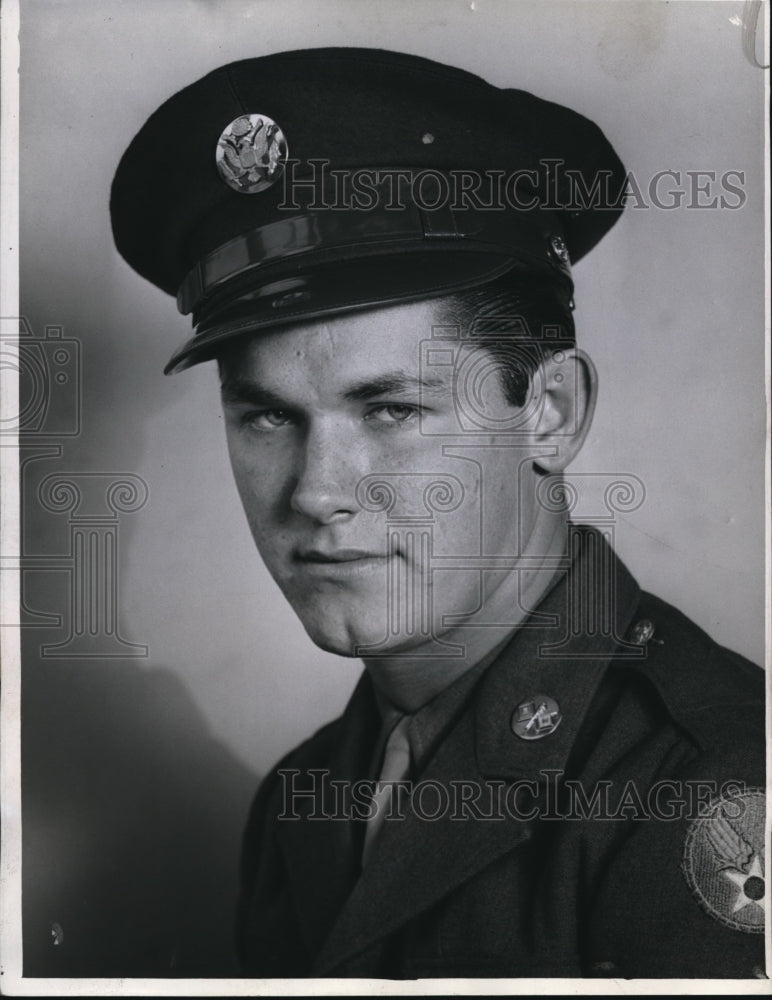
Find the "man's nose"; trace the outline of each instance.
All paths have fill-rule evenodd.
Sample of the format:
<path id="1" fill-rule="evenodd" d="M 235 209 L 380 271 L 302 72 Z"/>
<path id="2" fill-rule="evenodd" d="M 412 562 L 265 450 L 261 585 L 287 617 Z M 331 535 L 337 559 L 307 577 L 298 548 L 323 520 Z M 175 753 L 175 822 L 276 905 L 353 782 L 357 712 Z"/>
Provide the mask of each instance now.
<path id="1" fill-rule="evenodd" d="M 343 427 L 312 427 L 306 438 L 301 468 L 291 496 L 291 506 L 294 511 L 321 523 L 326 523 L 352 516 L 359 508 L 356 498 L 357 481 L 368 471 L 360 469 L 361 458 L 350 434 Z"/>

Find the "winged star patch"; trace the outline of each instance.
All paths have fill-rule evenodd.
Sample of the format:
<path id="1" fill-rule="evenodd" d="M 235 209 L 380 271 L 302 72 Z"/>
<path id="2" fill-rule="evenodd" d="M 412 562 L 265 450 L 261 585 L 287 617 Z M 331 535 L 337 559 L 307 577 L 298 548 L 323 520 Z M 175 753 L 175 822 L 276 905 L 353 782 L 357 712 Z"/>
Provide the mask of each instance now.
<path id="1" fill-rule="evenodd" d="M 730 796 L 723 796 L 713 801 L 704 814 L 693 822 L 686 838 L 682 868 L 688 884 L 704 909 L 718 921 L 736 930 L 751 933 L 763 933 L 765 918 L 764 906 L 766 893 L 764 848 L 765 796 L 760 789 L 748 789 Z"/>

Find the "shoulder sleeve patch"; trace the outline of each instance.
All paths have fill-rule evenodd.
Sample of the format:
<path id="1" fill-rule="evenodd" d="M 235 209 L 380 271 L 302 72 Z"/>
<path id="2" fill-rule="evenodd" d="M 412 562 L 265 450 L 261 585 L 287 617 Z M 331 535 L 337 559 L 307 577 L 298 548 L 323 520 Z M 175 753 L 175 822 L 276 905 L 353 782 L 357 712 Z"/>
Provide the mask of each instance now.
<path id="1" fill-rule="evenodd" d="M 750 933 L 763 933 L 765 921 L 765 874 L 764 841 L 766 808 L 764 790 L 752 788 L 712 800 L 703 815 L 692 821 L 685 842 L 682 870 L 687 882 L 700 905 L 719 922 L 735 930 Z"/>

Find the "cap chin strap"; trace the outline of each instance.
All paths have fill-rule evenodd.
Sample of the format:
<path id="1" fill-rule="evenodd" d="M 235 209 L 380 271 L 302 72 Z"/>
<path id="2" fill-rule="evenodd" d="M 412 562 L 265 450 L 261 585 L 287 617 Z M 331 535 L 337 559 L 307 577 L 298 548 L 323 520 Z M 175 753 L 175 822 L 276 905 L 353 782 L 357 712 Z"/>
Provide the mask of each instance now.
<path id="1" fill-rule="evenodd" d="M 476 250 L 524 260 L 542 267 L 547 266 L 570 281 L 571 273 L 559 215 L 552 211 L 508 206 L 490 210 L 441 204 L 436 209 L 415 202 L 410 177 L 402 177 L 396 208 L 392 175 L 388 187 L 382 182 L 374 207 L 362 208 L 347 205 L 297 211 L 291 216 L 280 217 L 232 239 L 203 257 L 185 277 L 177 294 L 178 308 L 183 315 L 208 306 L 210 299 L 237 278 L 249 277 L 255 287 L 260 283 L 261 271 L 281 262 L 292 262 L 296 273 L 304 267 L 308 255 L 314 263 L 343 261 L 369 255 L 389 256 L 420 249 Z"/>

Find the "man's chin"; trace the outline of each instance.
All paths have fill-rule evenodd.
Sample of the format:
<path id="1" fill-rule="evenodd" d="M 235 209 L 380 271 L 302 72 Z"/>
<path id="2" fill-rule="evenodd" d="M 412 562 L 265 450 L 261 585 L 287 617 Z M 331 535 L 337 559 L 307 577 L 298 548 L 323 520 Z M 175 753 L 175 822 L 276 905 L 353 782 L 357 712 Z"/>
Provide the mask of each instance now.
<path id="1" fill-rule="evenodd" d="M 332 622 L 328 619 L 322 621 L 300 618 L 301 622 L 312 642 L 327 653 L 334 653 L 338 656 L 362 657 L 367 655 L 369 650 L 380 652 L 385 652 L 393 647 L 395 650 L 403 645 L 413 645 L 416 637 L 408 638 L 391 635 L 387 644 L 386 637 L 386 625 L 369 624 L 363 620 Z"/>
<path id="2" fill-rule="evenodd" d="M 384 640 L 385 628 L 366 628 L 361 621 L 356 623 L 348 622 L 333 623 L 328 620 L 320 621 L 309 621 L 301 617 L 301 621 L 307 633 L 316 646 L 327 652 L 346 657 L 360 657 L 366 648 L 380 646 Z"/>
<path id="3" fill-rule="evenodd" d="M 389 632 L 386 612 L 379 601 L 368 601 L 352 602 L 345 605 L 332 601 L 309 605 L 291 602 L 294 611 L 314 644 L 323 650 L 343 657 L 366 657 L 370 650 L 378 653 L 395 652 L 415 646 L 417 642 L 416 634 L 402 635 Z"/>
<path id="4" fill-rule="evenodd" d="M 406 653 L 420 644 L 415 635 L 403 636 L 391 634 L 387 641 L 385 629 L 368 631 L 359 626 L 351 630 L 332 630 L 328 627 L 313 625 L 303 622 L 307 633 L 316 646 L 323 650 L 343 657 L 364 658 L 371 654 L 381 655 Z"/>
<path id="5" fill-rule="evenodd" d="M 337 637 L 331 637 L 326 634 L 321 634 L 307 629 L 308 634 L 316 646 L 326 652 L 335 654 L 339 656 L 355 658 L 360 655 L 357 651 L 360 644 L 342 640 Z"/>

